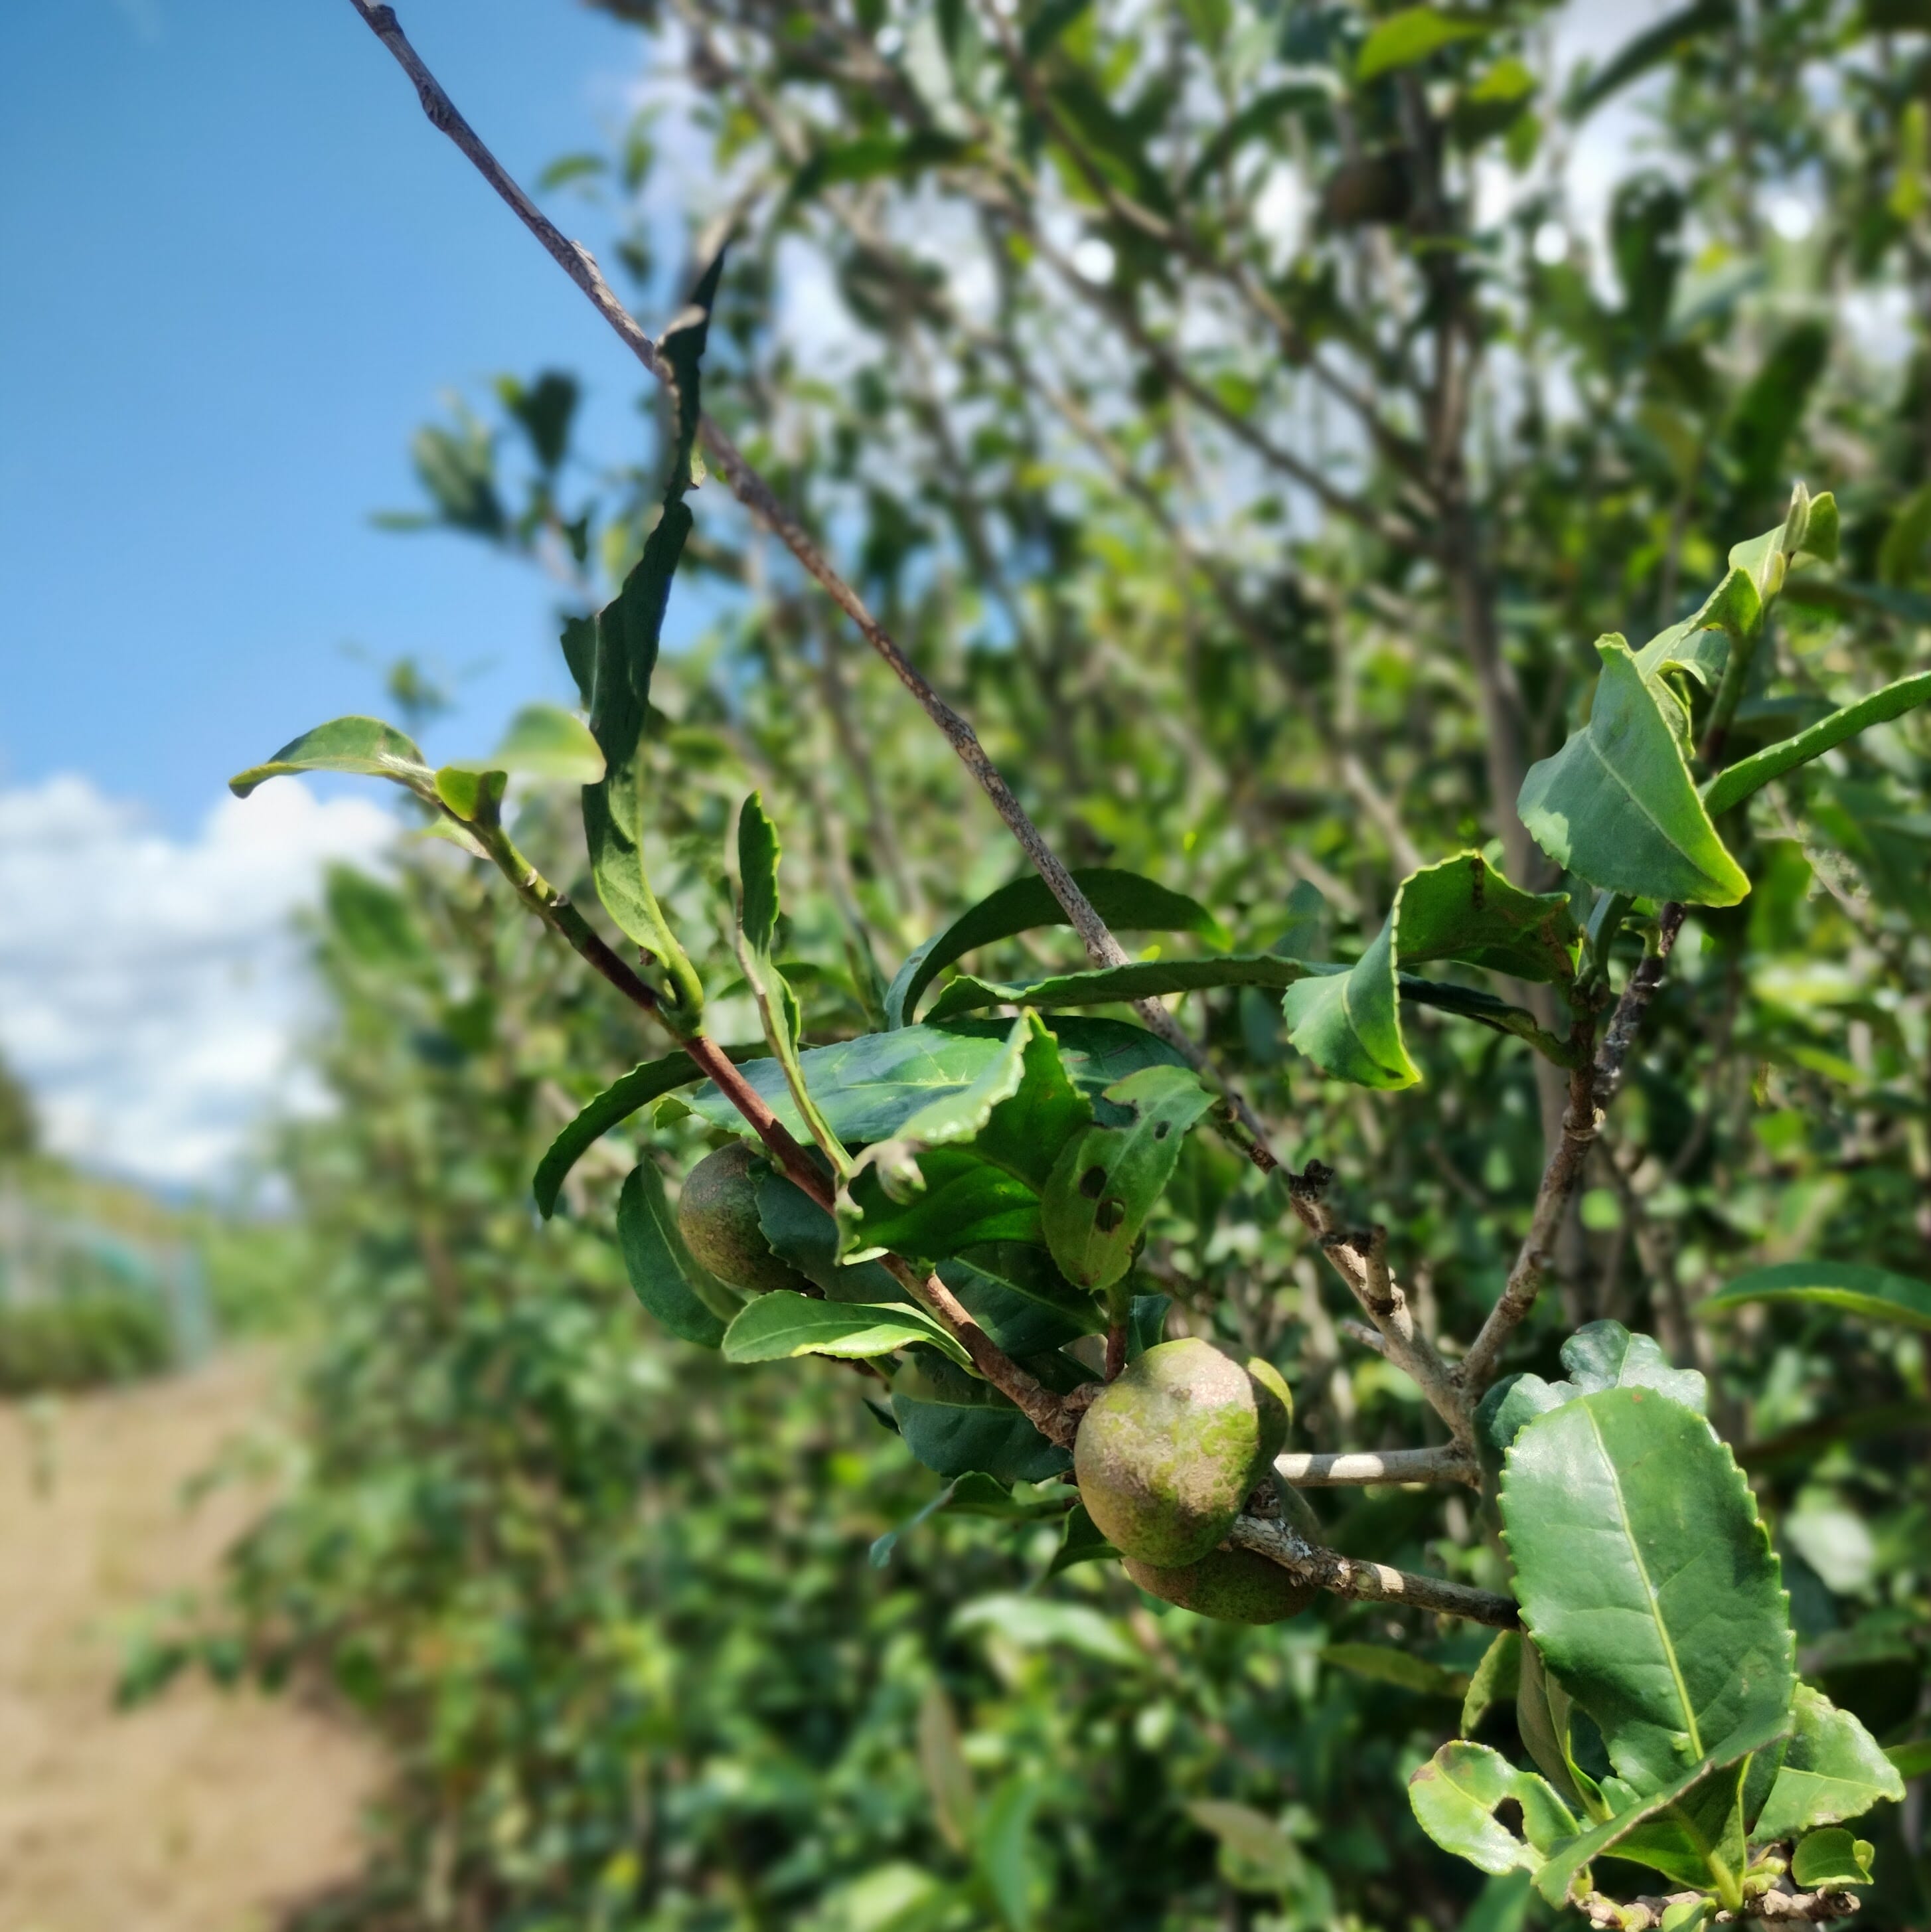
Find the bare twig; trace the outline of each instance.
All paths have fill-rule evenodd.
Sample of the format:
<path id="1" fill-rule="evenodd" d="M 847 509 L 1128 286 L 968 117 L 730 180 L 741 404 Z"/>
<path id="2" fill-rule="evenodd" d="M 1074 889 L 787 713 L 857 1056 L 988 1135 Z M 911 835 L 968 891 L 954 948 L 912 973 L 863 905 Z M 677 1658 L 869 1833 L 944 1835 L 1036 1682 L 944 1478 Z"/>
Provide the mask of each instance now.
<path id="1" fill-rule="evenodd" d="M 1346 1232 L 1338 1228 L 1324 1198 L 1332 1173 L 1318 1162 L 1310 1162 L 1303 1174 L 1288 1179 L 1290 1204 L 1375 1326 L 1387 1358 L 1410 1376 L 1460 1444 L 1472 1442 L 1471 1413 L 1453 1372 L 1440 1355 L 1430 1338 L 1416 1325 L 1405 1294 L 1393 1279 L 1387 1259 L 1387 1230 Z"/>
<path id="2" fill-rule="evenodd" d="M 1060 904 L 1096 964 L 1125 964 L 1128 956 L 1051 848 L 984 751 L 970 724 L 940 697 L 809 537 L 787 514 L 766 481 L 714 420 L 706 416 L 702 422 L 702 440 L 736 495 L 778 538 L 847 614 L 947 738 Z M 647 370 L 661 383 L 670 384 L 671 370 L 654 342 L 617 299 L 587 250 L 567 238 L 543 214 L 467 123 L 403 32 L 393 8 L 367 0 L 350 2 L 413 82 L 427 118 L 457 146 L 581 290 Z"/>
<path id="3" fill-rule="evenodd" d="M 1422 1448 L 1335 1454 L 1293 1453 L 1277 1456 L 1273 1468 L 1282 1480 L 1297 1487 L 1344 1486 L 1385 1484 L 1453 1482 L 1479 1489 L 1480 1473 L 1472 1457 L 1459 1448 Z"/>
<path id="4" fill-rule="evenodd" d="M 1445 1580 L 1404 1571 L 1387 1565 L 1351 1558 L 1333 1550 L 1309 1544 L 1282 1520 L 1244 1514 L 1236 1520 L 1228 1540 L 1236 1546 L 1254 1551 L 1324 1590 L 1351 1598 L 1407 1604 L 1503 1629 L 1519 1628 L 1517 1606 L 1507 1598 Z"/>
<path id="5" fill-rule="evenodd" d="M 1848 1916 L 1859 1910 L 1861 1900 L 1855 1893 L 1822 1890 L 1807 1893 L 1777 1887 L 1746 1898 L 1740 1912 L 1721 1911 L 1715 1915 L 1715 1924 L 1754 1919 L 1774 1924 L 1821 1923 Z M 1578 1904 L 1591 1925 L 1607 1932 L 1656 1932 L 1671 1906 L 1693 1904 L 1705 1894 L 1687 1892 L 1658 1896 L 1645 1895 L 1624 1904 L 1593 1892 Z"/>
<path id="6" fill-rule="evenodd" d="M 1493 1378 L 1503 1347 L 1540 1293 L 1558 1233 L 1591 1150 L 1600 1132 L 1604 1112 L 1615 1096 L 1630 1047 L 1663 976 L 1684 919 L 1684 907 L 1672 902 L 1660 909 L 1657 944 L 1632 972 L 1592 1061 L 1585 1059 L 1571 1076 L 1569 1098 L 1558 1141 L 1546 1166 L 1525 1235 L 1503 1292 L 1456 1372 L 1462 1389 L 1470 1400 L 1479 1396 Z M 1574 1038 L 1579 1047 L 1587 1048 L 1588 1021 L 1579 1019 Z"/>

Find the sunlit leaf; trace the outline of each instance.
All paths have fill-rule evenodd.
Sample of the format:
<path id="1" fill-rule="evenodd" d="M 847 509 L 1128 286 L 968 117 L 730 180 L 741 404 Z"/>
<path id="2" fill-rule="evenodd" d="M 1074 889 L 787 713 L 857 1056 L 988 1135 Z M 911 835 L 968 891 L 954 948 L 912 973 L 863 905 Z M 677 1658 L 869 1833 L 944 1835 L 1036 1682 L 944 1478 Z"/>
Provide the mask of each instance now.
<path id="1" fill-rule="evenodd" d="M 908 1304 L 868 1305 L 833 1302 L 779 1289 L 757 1296 L 735 1315 L 721 1340 L 725 1359 L 736 1364 L 763 1362 L 815 1354 L 847 1358 L 865 1358 L 890 1353 L 919 1342 L 937 1348 L 966 1366 L 970 1360 L 961 1346 L 932 1318 Z"/>
<path id="2" fill-rule="evenodd" d="M 1903 1777 L 1858 1720 L 1809 1686 L 1800 1685 L 1795 1696 L 1793 1728 L 1771 1792 L 1750 1832 L 1752 1843 L 1766 1844 L 1792 1838 L 1807 1832 L 1855 1818 L 1882 1800 L 1901 1801 L 1905 1795 Z"/>
<path id="3" fill-rule="evenodd" d="M 238 798 L 244 798 L 265 781 L 277 776 L 316 772 L 332 772 L 382 777 L 403 784 L 429 803 L 435 803 L 434 775 L 413 741 L 394 728 L 373 718 L 352 716 L 337 718 L 298 736 L 262 764 L 236 775 L 229 781 L 229 789 Z"/>
<path id="4" fill-rule="evenodd" d="M 1576 1822 L 1549 1784 L 1535 1773 L 1521 1771 L 1488 1746 L 1456 1741 L 1445 1744 L 1409 1779 L 1410 1802 L 1417 1821 L 1436 1844 L 1493 1875 L 1519 1869 L 1538 1871 L 1551 1849 L 1575 1833 Z M 1520 1811 L 1524 1835 L 1518 1836 L 1495 1815 L 1504 1803 L 1512 1803 Z"/>

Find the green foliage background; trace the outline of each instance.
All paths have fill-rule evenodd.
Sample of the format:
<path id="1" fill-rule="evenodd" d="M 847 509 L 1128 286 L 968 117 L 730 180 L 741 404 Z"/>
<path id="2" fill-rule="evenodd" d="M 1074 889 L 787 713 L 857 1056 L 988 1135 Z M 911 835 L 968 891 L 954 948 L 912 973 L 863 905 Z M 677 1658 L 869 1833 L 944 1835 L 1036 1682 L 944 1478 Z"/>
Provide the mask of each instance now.
<path id="1" fill-rule="evenodd" d="M 1074 861 L 1141 871 L 1203 900 L 1239 946 L 1347 958 L 1379 928 L 1395 884 L 1417 866 L 1474 845 L 1520 884 L 1548 888 L 1512 803 L 1528 765 L 1586 716 L 1593 639 L 1641 643 L 1715 580 L 1726 548 L 1780 514 L 1791 478 L 1834 490 L 1844 560 L 1788 590 L 1734 728 L 1735 754 L 1925 662 L 1931 367 L 1923 22 L 1908 8 L 1693 7 L 1592 74 L 1550 73 L 1546 16 L 1206 1 L 1153 10 L 610 1 L 644 39 L 644 107 L 614 155 L 559 164 L 550 182 L 619 208 L 640 308 L 666 316 L 717 233 L 738 226 L 706 362 L 706 400 L 850 572 Z M 397 1754 L 367 1885 L 324 1915 L 348 1924 L 849 1928 L 1468 1926 L 1495 1932 L 1533 1909 L 1524 1880 L 1479 1881 L 1414 1826 L 1402 1792 L 1454 1724 L 1480 1639 L 1421 1619 L 1332 1602 L 1276 1628 L 1244 1633 L 1157 1607 L 1107 1564 L 1048 1577 L 1051 1533 L 949 1514 L 865 1555 L 936 1481 L 869 1418 L 848 1371 L 817 1362 L 739 1370 L 650 1331 L 604 1232 L 626 1157 L 610 1144 L 570 1184 L 569 1215 L 533 1220 L 526 1191 L 537 1156 L 574 1108 L 632 1061 L 663 1050 L 463 861 L 414 850 L 392 884 L 337 880 L 317 940 L 336 1018 L 319 1051 L 335 1118 L 291 1136 L 286 1160 L 317 1244 L 306 1459 L 284 1504 L 240 1553 L 232 1594 L 139 1661 L 138 1678 L 198 1653 L 220 1669 L 319 1678 L 370 1715 Z M 1723 830 L 1756 889 L 1739 907 L 1693 915 L 1516 1366 L 1555 1372 L 1567 1330 L 1597 1316 L 1647 1329 L 1713 1378 L 1713 1412 L 1775 1525 L 1804 1670 L 1888 1744 L 1918 1734 L 1931 1639 L 1922 1335 L 1791 1307 L 1713 1321 L 1696 1305 L 1744 1266 L 1822 1255 L 1927 1275 L 1927 890 L 1924 726 L 1876 730 L 1762 795 Z M 713 1031 L 757 1032 L 727 939 L 724 845 L 752 786 L 786 832 L 786 909 L 815 1043 L 875 1025 L 897 960 L 1018 864 L 938 736 L 713 484 L 688 500 L 697 516 L 679 598 L 708 580 L 704 638 L 658 671 L 649 751 L 661 804 L 651 874 L 709 992 Z M 1517 1042 L 1426 1013 L 1405 1019 L 1421 1085 L 1370 1100 L 1288 1048 L 1277 1006 L 1255 988 L 1192 1000 L 1182 1011 L 1278 1126 L 1283 1155 L 1337 1168 L 1351 1219 L 1393 1230 L 1411 1291 L 1441 1334 L 1466 1343 L 1498 1290 L 1534 1191 L 1552 1097 Z M 1339 1328 L 1315 1263 L 1255 1178 L 1205 1137 L 1192 1143 L 1140 1266 L 1178 1324 L 1270 1355 L 1314 1448 L 1408 1444 L 1427 1436 L 1411 1388 Z M 504 383 L 489 416 L 422 430 L 422 518 L 523 554 L 562 579 L 569 610 L 606 596 L 640 551 L 662 473 L 661 450 L 598 475 L 571 456 L 568 377 Z M 1319 1504 L 1330 1540 L 1351 1552 L 1495 1586 L 1503 1576 L 1472 1506 L 1393 1490 L 1328 1492 Z M 1570 232 L 1550 158 L 1622 88 L 1646 80 L 1657 106 L 1612 201 L 1605 258 Z M 1897 1928 L 1926 1909 L 1920 1800 L 1876 1816 L 1881 1880 L 1862 1922 Z M 591 903 L 563 802 L 532 790 L 518 841 Z M 849 323 L 832 351 L 775 326 L 802 263 Z M 652 1150 L 673 1186 L 705 1144 L 701 1122 L 642 1117 L 623 1144 Z M 1012 942 L 971 963 L 993 979 L 1072 962 L 1063 944 Z M 1306 217 L 1297 246 L 1255 212 L 1271 184 Z M 1812 211 L 1800 239 L 1771 218 L 1793 201 Z"/>

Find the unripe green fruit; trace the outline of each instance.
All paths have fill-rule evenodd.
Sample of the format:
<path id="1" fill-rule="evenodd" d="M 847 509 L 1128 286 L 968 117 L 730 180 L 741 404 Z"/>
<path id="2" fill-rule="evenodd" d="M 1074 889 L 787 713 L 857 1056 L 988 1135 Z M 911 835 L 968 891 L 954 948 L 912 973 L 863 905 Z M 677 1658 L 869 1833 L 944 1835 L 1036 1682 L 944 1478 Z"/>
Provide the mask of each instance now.
<path id="1" fill-rule="evenodd" d="M 813 1293 L 810 1281 L 772 1252 L 759 1224 L 754 1154 L 743 1143 L 734 1142 L 699 1161 L 685 1180 L 677 1209 L 678 1228 L 695 1260 L 718 1279 L 747 1292 L 760 1293 L 781 1289 Z"/>
<path id="2" fill-rule="evenodd" d="M 1273 1624 L 1297 1615 L 1318 1594 L 1318 1589 L 1257 1552 L 1244 1549 L 1214 1550 L 1194 1564 L 1168 1568 L 1127 1559 L 1124 1566 L 1129 1577 L 1143 1590 L 1167 1602 L 1210 1618 L 1249 1624 Z"/>
<path id="3" fill-rule="evenodd" d="M 1246 1366 L 1255 1382 L 1261 1410 L 1262 1431 L 1261 1464 L 1270 1466 L 1285 1447 L 1292 1421 L 1294 1409 L 1291 1390 L 1278 1370 L 1271 1363 L 1257 1355 L 1249 1358 Z"/>
<path id="4" fill-rule="evenodd" d="M 1081 1420 L 1075 1445 L 1075 1469 L 1084 1504 L 1109 1543 L 1135 1562 L 1171 1568 L 1195 1563 L 1216 1549 L 1274 1452 L 1267 1448 L 1276 1424 L 1265 1412 L 1278 1406 L 1278 1397 L 1263 1394 L 1248 1371 L 1202 1340 L 1189 1338 L 1156 1346 L 1139 1357 L 1096 1400 Z"/>

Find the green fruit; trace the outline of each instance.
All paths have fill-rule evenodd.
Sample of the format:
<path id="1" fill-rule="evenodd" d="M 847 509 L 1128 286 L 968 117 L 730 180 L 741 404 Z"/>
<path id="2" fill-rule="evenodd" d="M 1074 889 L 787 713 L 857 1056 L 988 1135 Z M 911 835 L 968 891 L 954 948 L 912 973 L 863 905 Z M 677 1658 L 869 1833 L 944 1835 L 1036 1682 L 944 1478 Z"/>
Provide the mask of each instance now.
<path id="1" fill-rule="evenodd" d="M 1190 1338 L 1158 1345 L 1140 1356 L 1096 1400 L 1081 1422 L 1075 1446 L 1075 1468 L 1083 1502 L 1100 1531 L 1123 1555 L 1140 1562 L 1172 1568 L 1197 1562 L 1219 1545 L 1273 1452 L 1264 1454 L 1271 1430 L 1263 1405 L 1274 1403 L 1243 1366 L 1201 1340 Z"/>
<path id="2" fill-rule="evenodd" d="M 1262 1412 L 1262 1462 L 1270 1466 L 1285 1445 L 1292 1424 L 1294 1406 L 1291 1390 L 1275 1365 L 1260 1356 L 1251 1356 L 1246 1365 L 1256 1385 Z"/>
<path id="3" fill-rule="evenodd" d="M 1318 1593 L 1318 1589 L 1257 1552 L 1243 1549 L 1216 1550 L 1193 1564 L 1168 1568 L 1127 1559 L 1124 1565 L 1129 1576 L 1141 1588 L 1168 1603 L 1212 1618 L 1249 1624 L 1272 1624 L 1299 1614 Z"/>
<path id="4" fill-rule="evenodd" d="M 685 1179 L 677 1208 L 678 1229 L 696 1261 L 719 1280 L 747 1292 L 760 1293 L 781 1289 L 815 1294 L 811 1282 L 772 1252 L 760 1226 L 756 1199 L 758 1164 L 751 1150 L 742 1143 L 734 1142 L 700 1161 Z"/>

